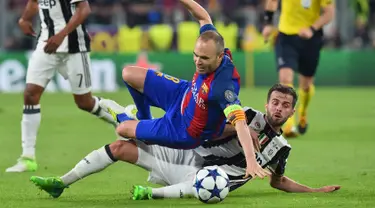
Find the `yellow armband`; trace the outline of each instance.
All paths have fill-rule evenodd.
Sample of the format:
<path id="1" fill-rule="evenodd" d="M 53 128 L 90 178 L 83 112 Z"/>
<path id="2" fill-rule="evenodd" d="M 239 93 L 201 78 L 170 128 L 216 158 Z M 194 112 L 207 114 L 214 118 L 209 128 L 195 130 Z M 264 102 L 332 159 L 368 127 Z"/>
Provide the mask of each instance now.
<path id="1" fill-rule="evenodd" d="M 224 113 L 228 121 L 233 125 L 238 121 L 246 121 L 246 117 L 244 112 L 241 106 L 239 105 L 230 105 L 224 109 Z"/>

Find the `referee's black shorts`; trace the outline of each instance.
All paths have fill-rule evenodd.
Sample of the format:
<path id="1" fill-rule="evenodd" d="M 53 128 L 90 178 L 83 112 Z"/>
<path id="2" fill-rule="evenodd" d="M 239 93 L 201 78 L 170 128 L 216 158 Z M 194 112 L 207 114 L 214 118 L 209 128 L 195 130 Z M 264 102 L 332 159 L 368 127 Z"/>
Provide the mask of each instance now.
<path id="1" fill-rule="evenodd" d="M 283 33 L 279 32 L 276 41 L 275 49 L 276 53 L 276 61 L 278 70 L 285 67 L 293 69 L 296 72 L 308 77 L 313 77 L 315 74 L 318 66 L 320 55 L 320 51 L 323 45 L 323 32 L 319 31 L 310 39 L 304 39 L 296 35 L 287 35 Z"/>

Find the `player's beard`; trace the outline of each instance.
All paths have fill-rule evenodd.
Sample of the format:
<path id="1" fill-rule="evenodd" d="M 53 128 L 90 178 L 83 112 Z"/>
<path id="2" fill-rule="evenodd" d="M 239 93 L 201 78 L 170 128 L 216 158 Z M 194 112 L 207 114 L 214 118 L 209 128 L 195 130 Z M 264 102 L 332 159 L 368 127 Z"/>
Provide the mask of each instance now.
<path id="1" fill-rule="evenodd" d="M 277 119 L 277 120 L 273 118 L 274 117 L 270 114 L 268 113 L 266 114 L 267 120 L 267 122 L 274 128 L 279 128 L 286 122 L 288 118 L 281 119 Z"/>
<path id="2" fill-rule="evenodd" d="M 197 67 L 196 68 L 196 72 L 200 74 L 209 74 L 213 72 L 214 71 L 216 70 L 214 69 L 209 65 L 206 66 L 201 68 Z"/>

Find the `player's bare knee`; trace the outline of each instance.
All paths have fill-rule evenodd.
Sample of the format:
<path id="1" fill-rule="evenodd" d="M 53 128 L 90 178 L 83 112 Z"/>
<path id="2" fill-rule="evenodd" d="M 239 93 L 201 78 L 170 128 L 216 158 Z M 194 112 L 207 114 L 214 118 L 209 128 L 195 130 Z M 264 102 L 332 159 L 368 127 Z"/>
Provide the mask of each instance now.
<path id="1" fill-rule="evenodd" d="M 132 163 L 134 163 L 138 160 L 137 150 L 138 152 L 137 147 L 133 141 L 130 141 L 118 140 L 109 145 L 110 150 L 112 154 L 115 159 Z"/>
<path id="2" fill-rule="evenodd" d="M 294 73 L 292 69 L 290 68 L 281 68 L 279 71 L 279 82 L 283 84 L 291 84 L 293 83 Z"/>
<path id="3" fill-rule="evenodd" d="M 114 142 L 109 145 L 110 150 L 114 158 L 117 159 L 121 157 L 121 152 L 126 142 L 122 140 L 118 140 Z"/>
<path id="4" fill-rule="evenodd" d="M 126 122 L 125 122 L 121 123 L 121 124 L 117 126 L 116 131 L 117 134 L 123 137 L 127 137 L 128 135 L 128 131 L 129 127 L 128 129 Z"/>
<path id="5" fill-rule="evenodd" d="M 132 150 L 130 149 L 134 146 L 135 146 L 131 141 L 117 140 L 109 145 L 110 150 L 114 158 L 118 159 L 119 160 L 127 161 L 127 159 L 126 154 Z"/>
<path id="6" fill-rule="evenodd" d="M 122 73 L 122 77 L 125 82 L 135 89 L 141 92 L 143 92 L 143 88 L 147 72 L 147 69 L 145 68 L 134 66 L 127 66 L 123 68 Z"/>
<path id="7" fill-rule="evenodd" d="M 37 95 L 32 91 L 25 89 L 24 94 L 24 103 L 30 105 L 35 105 L 39 103 L 39 100 L 37 99 Z"/>
<path id="8" fill-rule="evenodd" d="M 128 138 L 136 138 L 136 132 L 137 126 L 139 122 L 134 120 L 128 120 L 123 122 L 116 127 L 116 130 L 117 134 L 123 137 Z"/>
<path id="9" fill-rule="evenodd" d="M 24 91 L 24 104 L 29 105 L 35 105 L 39 104 L 40 98 L 43 92 L 44 88 L 36 85 L 28 84 L 27 85 Z"/>
<path id="10" fill-rule="evenodd" d="M 131 66 L 127 66 L 123 68 L 122 73 L 123 80 L 131 85 L 132 85 L 133 80 L 136 73 L 137 73 L 136 71 L 138 67 Z"/>
<path id="11" fill-rule="evenodd" d="M 307 91 L 308 91 L 311 86 L 313 83 L 313 77 L 309 77 L 301 75 L 299 79 L 299 86 L 302 90 Z"/>

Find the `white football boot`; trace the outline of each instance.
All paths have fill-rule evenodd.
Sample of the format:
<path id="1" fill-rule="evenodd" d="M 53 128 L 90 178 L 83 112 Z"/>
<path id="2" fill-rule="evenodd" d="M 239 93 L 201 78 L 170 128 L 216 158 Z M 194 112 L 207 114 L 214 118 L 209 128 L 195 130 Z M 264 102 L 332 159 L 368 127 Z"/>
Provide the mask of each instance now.
<path id="1" fill-rule="evenodd" d="M 125 107 L 122 106 L 116 102 L 112 100 L 108 99 L 101 99 L 99 102 L 100 107 L 105 111 L 110 114 L 111 114 L 114 120 L 118 122 L 117 116 L 119 114 L 125 113 L 126 115 L 127 116 L 132 119 L 137 120 L 136 113 L 137 113 L 137 109 L 135 105 L 129 105 Z M 116 133 L 118 139 L 123 140 L 129 140 L 126 138 L 122 137 Z M 118 125 L 120 123 L 117 123 L 117 124 Z"/>
<path id="2" fill-rule="evenodd" d="M 36 171 L 38 166 L 36 160 L 34 159 L 24 157 L 20 157 L 17 161 L 17 163 L 13 166 L 6 169 L 5 172 L 11 173 L 18 172 L 32 172 Z"/>

